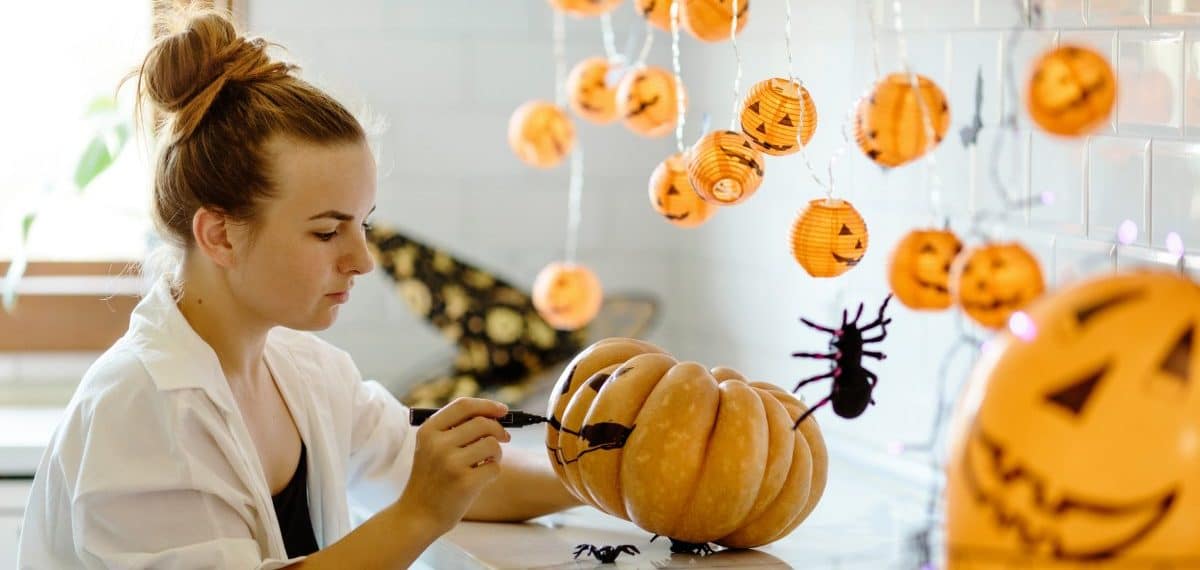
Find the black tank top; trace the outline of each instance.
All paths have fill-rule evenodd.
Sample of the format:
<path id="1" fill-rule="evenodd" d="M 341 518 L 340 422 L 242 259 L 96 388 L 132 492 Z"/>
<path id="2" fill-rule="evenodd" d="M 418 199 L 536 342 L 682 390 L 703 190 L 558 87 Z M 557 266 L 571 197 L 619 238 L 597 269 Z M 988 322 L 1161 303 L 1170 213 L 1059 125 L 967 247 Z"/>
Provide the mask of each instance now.
<path id="1" fill-rule="evenodd" d="M 272 497 L 273 502 L 288 557 L 292 558 L 312 554 L 319 549 L 315 538 L 310 515 L 307 492 L 307 475 L 306 446 L 302 443 L 299 461 L 291 480 L 284 489 Z"/>

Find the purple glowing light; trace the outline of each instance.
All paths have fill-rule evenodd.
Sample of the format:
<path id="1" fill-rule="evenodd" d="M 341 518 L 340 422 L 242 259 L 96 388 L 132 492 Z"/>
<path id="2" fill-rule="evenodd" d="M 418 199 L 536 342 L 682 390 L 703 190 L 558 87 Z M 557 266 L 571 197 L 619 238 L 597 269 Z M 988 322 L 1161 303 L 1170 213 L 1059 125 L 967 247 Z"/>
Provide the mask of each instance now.
<path id="1" fill-rule="evenodd" d="M 1008 321 L 1008 326 L 1011 332 L 1017 337 L 1027 342 L 1033 341 L 1037 335 L 1037 328 L 1031 317 L 1025 311 L 1016 311 L 1010 317 Z"/>
<path id="2" fill-rule="evenodd" d="M 887 447 L 887 451 L 890 455 L 895 456 L 901 455 L 905 450 L 905 443 L 896 441 L 894 442 L 890 442 Z"/>
<path id="3" fill-rule="evenodd" d="M 1045 191 L 1040 194 L 1040 202 L 1042 205 L 1049 206 L 1054 204 L 1055 200 L 1055 194 L 1050 191 Z"/>
<path id="4" fill-rule="evenodd" d="M 1119 242 L 1123 245 L 1128 245 L 1132 243 L 1137 239 L 1138 231 L 1138 227 L 1132 220 L 1126 219 L 1118 226 L 1117 237 Z"/>
<path id="5" fill-rule="evenodd" d="M 1168 252 L 1176 257 L 1184 255 L 1184 245 L 1182 239 L 1178 233 L 1174 232 L 1169 232 L 1166 237 L 1165 241 Z"/>

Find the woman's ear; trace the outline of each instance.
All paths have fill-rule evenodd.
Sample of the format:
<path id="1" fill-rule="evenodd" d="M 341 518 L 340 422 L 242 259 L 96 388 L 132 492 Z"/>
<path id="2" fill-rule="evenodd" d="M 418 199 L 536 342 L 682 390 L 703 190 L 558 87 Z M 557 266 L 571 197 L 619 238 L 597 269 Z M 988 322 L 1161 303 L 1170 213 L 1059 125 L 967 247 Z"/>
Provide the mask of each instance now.
<path id="1" fill-rule="evenodd" d="M 232 228 L 229 218 L 225 214 L 205 207 L 200 207 L 193 216 L 192 225 L 193 237 L 198 248 L 203 254 L 219 266 L 229 268 L 235 264 L 234 247 L 229 235 Z"/>

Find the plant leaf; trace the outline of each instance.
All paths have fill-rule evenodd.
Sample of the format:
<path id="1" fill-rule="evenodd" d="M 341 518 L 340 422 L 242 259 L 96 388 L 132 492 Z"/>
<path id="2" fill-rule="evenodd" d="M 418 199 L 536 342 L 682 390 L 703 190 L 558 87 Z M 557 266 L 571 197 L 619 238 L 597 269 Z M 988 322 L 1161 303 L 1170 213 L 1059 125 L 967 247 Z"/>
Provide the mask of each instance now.
<path id="1" fill-rule="evenodd" d="M 22 231 L 21 236 L 22 246 L 27 242 L 29 233 L 33 224 L 37 217 L 37 212 L 30 212 L 23 217 L 21 225 Z"/>
<path id="2" fill-rule="evenodd" d="M 90 142 L 81 156 L 74 175 L 74 180 L 77 190 L 81 192 L 100 174 L 113 163 L 114 158 L 105 142 L 103 134 L 97 134 Z"/>
<path id="3" fill-rule="evenodd" d="M 111 113 L 117 111 L 117 104 L 115 98 L 108 96 L 98 96 L 90 103 L 85 113 L 85 117 L 91 117 L 103 114 Z"/>

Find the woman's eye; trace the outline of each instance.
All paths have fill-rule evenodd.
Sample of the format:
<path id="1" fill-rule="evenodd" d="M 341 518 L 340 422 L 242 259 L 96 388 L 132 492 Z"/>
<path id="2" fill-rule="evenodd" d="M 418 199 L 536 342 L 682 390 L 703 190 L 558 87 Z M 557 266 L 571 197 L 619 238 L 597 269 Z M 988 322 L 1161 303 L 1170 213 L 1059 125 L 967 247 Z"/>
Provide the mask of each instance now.
<path id="1" fill-rule="evenodd" d="M 332 232 L 323 233 L 321 232 L 313 232 L 315 236 L 322 241 L 328 241 L 335 237 L 338 232 L 334 231 Z"/>

